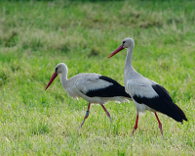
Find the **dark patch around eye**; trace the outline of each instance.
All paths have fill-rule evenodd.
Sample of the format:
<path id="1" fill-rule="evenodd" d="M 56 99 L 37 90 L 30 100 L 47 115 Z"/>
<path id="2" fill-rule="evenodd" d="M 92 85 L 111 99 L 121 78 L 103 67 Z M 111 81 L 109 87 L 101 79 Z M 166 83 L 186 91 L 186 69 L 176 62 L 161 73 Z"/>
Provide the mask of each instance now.
<path id="1" fill-rule="evenodd" d="M 57 72 L 58 68 L 55 68 L 55 72 Z"/>

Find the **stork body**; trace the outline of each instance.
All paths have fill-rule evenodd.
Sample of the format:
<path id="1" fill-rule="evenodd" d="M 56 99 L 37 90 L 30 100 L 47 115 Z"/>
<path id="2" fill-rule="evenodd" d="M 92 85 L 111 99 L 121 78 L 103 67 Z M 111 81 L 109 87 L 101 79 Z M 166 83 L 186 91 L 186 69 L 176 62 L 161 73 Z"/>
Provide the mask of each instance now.
<path id="1" fill-rule="evenodd" d="M 100 75 L 101 74 L 91 73 L 82 73 L 75 76 L 69 79 L 67 78 L 68 70 L 67 66 L 63 63 L 61 63 L 56 66 L 55 71 L 46 87 L 46 89 L 49 87 L 58 74 L 60 74 L 60 79 L 63 86 L 66 91 L 70 96 L 74 98 L 78 98 L 80 97 L 84 99 L 89 102 L 87 111 L 81 126 L 81 128 L 85 121 L 85 120 L 89 115 L 90 107 L 92 103 L 100 104 L 105 112 L 106 112 L 107 116 L 111 119 L 110 115 L 106 108 L 105 108 L 104 104 L 109 101 L 117 101 L 121 102 L 130 99 L 130 95 L 125 92 L 125 88 L 122 86 L 116 81 L 108 77 Z"/>
<path id="2" fill-rule="evenodd" d="M 134 48 L 134 40 L 131 38 L 128 38 L 124 39 L 121 46 L 108 56 L 111 57 L 120 51 L 125 48 L 127 48 L 127 53 L 125 66 L 124 73 L 125 89 L 127 93 L 131 96 L 133 100 L 136 105 L 137 111 L 136 121 L 132 133 L 133 134 L 137 128 L 138 127 L 139 113 L 144 111 L 147 110 L 154 112 L 154 113 L 159 124 L 159 127 L 162 135 L 163 135 L 162 124 L 160 121 L 156 112 L 160 112 L 172 118 L 181 123 L 185 120 L 187 121 L 187 119 L 184 113 L 172 100 L 167 90 L 163 87 L 157 83 L 145 77 L 140 74 L 133 68 L 131 64 L 133 48 Z"/>

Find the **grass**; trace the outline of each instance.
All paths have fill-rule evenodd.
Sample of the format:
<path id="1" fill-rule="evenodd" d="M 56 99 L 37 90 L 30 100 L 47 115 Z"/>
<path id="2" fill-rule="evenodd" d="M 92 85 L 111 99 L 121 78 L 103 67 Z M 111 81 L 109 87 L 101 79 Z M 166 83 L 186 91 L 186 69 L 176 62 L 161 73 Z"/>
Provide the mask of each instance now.
<path id="1" fill-rule="evenodd" d="M 195 155 L 195 111 L 194 107 L 195 101 L 195 74 L 194 70 L 195 52 L 195 15 L 195 2 L 191 0 L 187 1 L 180 0 L 164 1 L 155 0 L 151 1 L 103 1 L 57 1 L 0 1 L 0 155 L 117 155 L 121 156 L 128 155 Z M 87 103 L 81 99 L 77 101 L 69 97 L 64 91 L 58 79 L 45 93 L 44 88 L 54 70 L 56 63 L 65 62 L 69 68 L 69 77 L 82 72 L 94 72 L 109 76 L 123 84 L 123 72 L 125 56 L 125 52 L 120 53 L 111 59 L 107 59 L 108 54 L 118 46 L 123 38 L 129 36 L 135 39 L 136 45 L 133 56 L 133 64 L 136 69 L 145 76 L 158 82 L 167 88 L 174 100 L 185 112 L 189 120 L 182 125 L 160 113 L 165 135 L 161 137 L 154 115 L 148 112 L 141 118 L 138 130 L 132 138 L 130 134 L 134 123 L 136 112 L 133 102 L 120 104 L 112 102 L 106 105 L 113 118 L 113 124 L 110 123 L 100 106 L 93 105 L 90 115 L 82 129 L 77 129 L 85 114 Z"/>

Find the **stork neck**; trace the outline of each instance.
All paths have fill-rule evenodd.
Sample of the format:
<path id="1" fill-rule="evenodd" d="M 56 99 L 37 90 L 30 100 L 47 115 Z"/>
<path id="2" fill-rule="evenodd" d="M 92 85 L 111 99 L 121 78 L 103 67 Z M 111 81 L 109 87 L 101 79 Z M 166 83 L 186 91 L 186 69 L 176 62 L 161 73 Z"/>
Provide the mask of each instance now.
<path id="1" fill-rule="evenodd" d="M 62 84 L 65 89 L 67 85 L 67 80 L 68 80 L 67 76 L 67 72 L 65 71 L 63 71 L 60 76 L 60 79 Z"/>
<path id="2" fill-rule="evenodd" d="M 133 70 L 132 65 L 132 56 L 133 48 L 131 47 L 127 49 L 127 54 L 126 58 L 125 69 L 129 69 L 130 67 L 130 70 Z"/>

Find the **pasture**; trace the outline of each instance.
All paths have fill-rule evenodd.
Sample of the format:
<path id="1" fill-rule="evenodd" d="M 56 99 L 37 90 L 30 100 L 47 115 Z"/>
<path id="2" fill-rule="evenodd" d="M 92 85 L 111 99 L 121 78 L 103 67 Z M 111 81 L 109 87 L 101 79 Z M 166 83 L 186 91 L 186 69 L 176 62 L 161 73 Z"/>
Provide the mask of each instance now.
<path id="1" fill-rule="evenodd" d="M 128 155 L 195 155 L 195 54 L 195 1 L 174 0 L 170 1 L 151 0 L 107 1 L 79 1 L 57 0 L 55 1 L 0 1 L 0 155 L 101 155 L 117 155 L 121 156 Z M 145 76 L 161 84 L 168 90 L 174 101 L 178 105 L 184 110 L 189 121 L 182 124 L 178 123 L 164 115 L 159 114 L 164 130 L 164 137 L 161 136 L 154 114 L 147 112 L 141 117 L 138 129 L 134 136 L 130 136 L 136 116 L 136 110 L 133 102 L 123 103 L 109 102 L 106 106 L 110 112 L 113 119 L 112 124 L 99 105 L 92 105 L 90 116 L 81 130 L 79 126 L 83 119 L 88 103 L 82 99 L 76 100 L 68 96 L 64 91 L 58 77 L 46 92 L 44 88 L 53 72 L 56 64 L 63 62 L 69 67 L 69 78 L 79 73 L 94 72 L 109 76 L 123 84 L 124 64 L 126 52 L 122 52 L 110 59 L 106 58 L 121 42 L 124 37 L 132 37 L 136 40 L 133 56 L 133 67 Z"/>

